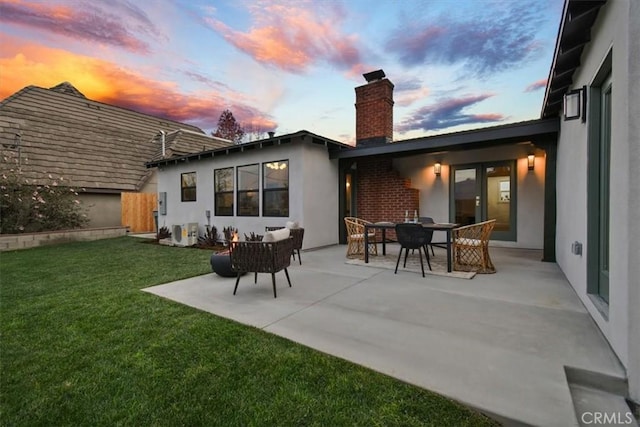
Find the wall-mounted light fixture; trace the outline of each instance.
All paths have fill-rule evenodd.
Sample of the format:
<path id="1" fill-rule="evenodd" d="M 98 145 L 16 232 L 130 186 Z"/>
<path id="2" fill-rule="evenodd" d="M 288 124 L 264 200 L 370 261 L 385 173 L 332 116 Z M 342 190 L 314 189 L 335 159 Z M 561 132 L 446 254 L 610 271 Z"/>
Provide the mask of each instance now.
<path id="1" fill-rule="evenodd" d="M 571 120 L 581 118 L 584 123 L 586 120 L 586 86 L 581 87 L 583 88 L 573 90 L 565 94 L 564 99 L 564 120 Z"/>
<path id="2" fill-rule="evenodd" d="M 441 164 L 440 162 L 436 162 L 434 165 L 434 173 L 436 176 L 440 176 L 441 174 Z"/>
<path id="3" fill-rule="evenodd" d="M 527 157 L 527 163 L 528 169 L 529 171 L 533 171 L 535 167 L 535 155 L 533 154 L 529 154 Z"/>

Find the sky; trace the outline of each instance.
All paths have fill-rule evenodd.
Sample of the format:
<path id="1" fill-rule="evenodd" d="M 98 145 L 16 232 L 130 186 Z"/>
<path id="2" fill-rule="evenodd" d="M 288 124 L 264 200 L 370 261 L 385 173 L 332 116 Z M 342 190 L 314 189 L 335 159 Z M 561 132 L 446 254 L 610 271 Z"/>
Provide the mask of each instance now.
<path id="1" fill-rule="evenodd" d="M 355 144 L 355 88 L 367 83 L 361 74 L 382 68 L 394 87 L 394 141 L 539 118 L 564 0 L 140 0 L 0 0 L 0 100 L 29 85 L 50 88 L 66 80 L 90 99 L 198 126 L 208 133 L 215 131 L 222 110 L 229 109 L 253 140 L 268 131 L 284 134 L 305 130 L 348 144 Z"/>

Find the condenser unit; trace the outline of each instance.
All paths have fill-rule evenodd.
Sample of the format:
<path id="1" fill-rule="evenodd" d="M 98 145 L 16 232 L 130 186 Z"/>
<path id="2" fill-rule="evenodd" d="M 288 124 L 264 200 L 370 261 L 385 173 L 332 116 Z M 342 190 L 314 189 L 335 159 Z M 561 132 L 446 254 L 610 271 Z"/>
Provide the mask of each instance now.
<path id="1" fill-rule="evenodd" d="M 186 223 L 182 224 L 177 224 L 173 225 L 172 230 L 172 243 L 177 246 L 191 246 L 196 244 L 198 240 L 198 223 Z"/>

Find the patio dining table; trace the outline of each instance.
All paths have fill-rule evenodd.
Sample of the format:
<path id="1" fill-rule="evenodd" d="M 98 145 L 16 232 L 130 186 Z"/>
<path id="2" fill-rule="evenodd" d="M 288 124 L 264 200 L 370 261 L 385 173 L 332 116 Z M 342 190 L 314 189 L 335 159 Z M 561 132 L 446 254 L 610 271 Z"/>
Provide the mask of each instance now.
<path id="1" fill-rule="evenodd" d="M 369 231 L 372 230 L 380 229 L 382 233 L 382 251 L 383 255 L 386 255 L 386 229 L 395 229 L 396 223 L 390 222 L 378 222 L 374 223 L 369 223 L 364 225 L 364 262 L 369 263 Z M 452 230 L 460 225 L 456 223 L 422 223 L 422 227 L 436 231 L 446 231 L 446 237 L 447 267 L 447 272 L 452 272 L 452 251 L 451 238 Z"/>

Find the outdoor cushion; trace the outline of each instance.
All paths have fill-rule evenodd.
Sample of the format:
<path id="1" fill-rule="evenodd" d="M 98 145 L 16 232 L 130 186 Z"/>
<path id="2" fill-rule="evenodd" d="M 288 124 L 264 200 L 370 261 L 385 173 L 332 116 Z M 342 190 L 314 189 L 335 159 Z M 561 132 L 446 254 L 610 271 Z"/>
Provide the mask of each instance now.
<path id="1" fill-rule="evenodd" d="M 280 229 L 266 232 L 264 236 L 262 241 L 265 242 L 275 242 L 286 239 L 290 237 L 290 230 L 287 228 L 282 228 L 284 229 Z"/>
<path id="2" fill-rule="evenodd" d="M 295 229 L 299 228 L 299 223 L 296 221 L 290 221 L 286 222 L 286 228 L 291 229 Z"/>
<path id="3" fill-rule="evenodd" d="M 349 236 L 353 239 L 362 239 L 364 238 L 364 234 L 353 234 Z M 369 233 L 368 237 L 372 239 L 373 238 L 375 238 L 375 233 Z"/>
<path id="4" fill-rule="evenodd" d="M 482 241 L 477 239 L 463 238 L 459 238 L 455 240 L 456 245 L 457 244 L 467 246 L 480 246 L 482 243 Z"/>

